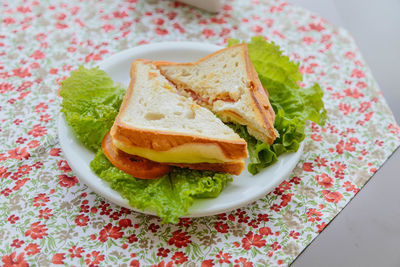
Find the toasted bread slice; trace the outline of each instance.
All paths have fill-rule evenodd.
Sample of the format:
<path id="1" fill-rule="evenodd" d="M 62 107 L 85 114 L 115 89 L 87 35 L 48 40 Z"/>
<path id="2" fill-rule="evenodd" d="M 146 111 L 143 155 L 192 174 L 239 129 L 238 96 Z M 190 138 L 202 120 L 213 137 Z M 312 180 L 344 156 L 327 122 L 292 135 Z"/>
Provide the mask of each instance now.
<path id="1" fill-rule="evenodd" d="M 221 164 L 228 163 L 243 164 L 243 159 L 248 157 L 247 143 L 206 108 L 201 107 L 192 100 L 183 96 L 179 95 L 174 85 L 170 83 L 150 61 L 138 60 L 132 63 L 131 72 L 131 83 L 125 96 L 119 113 L 110 132 L 113 143 L 117 148 L 129 154 L 136 155 L 157 162 L 182 164 L 215 163 Z"/>
<path id="2" fill-rule="evenodd" d="M 240 44 L 217 51 L 193 63 L 175 63 L 162 61 L 154 62 L 164 76 L 175 85 L 182 95 L 191 97 L 199 104 L 209 109 L 220 117 L 224 122 L 234 122 L 247 126 L 248 132 L 256 138 L 271 145 L 277 137 L 277 132 L 274 127 L 275 114 L 270 104 L 266 90 L 262 86 L 254 67 L 250 60 L 248 55 L 247 44 Z"/>

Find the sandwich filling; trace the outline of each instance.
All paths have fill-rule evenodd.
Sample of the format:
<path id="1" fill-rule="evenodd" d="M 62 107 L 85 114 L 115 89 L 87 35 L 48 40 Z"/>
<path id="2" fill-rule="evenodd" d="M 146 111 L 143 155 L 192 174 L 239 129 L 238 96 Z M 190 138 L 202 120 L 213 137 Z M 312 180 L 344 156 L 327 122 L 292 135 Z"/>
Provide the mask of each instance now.
<path id="1" fill-rule="evenodd" d="M 214 163 L 235 162 L 239 162 L 242 160 L 233 160 L 226 157 L 218 145 L 214 144 L 188 143 L 179 146 L 173 147 L 171 149 L 164 151 L 156 151 L 152 149 L 148 148 L 140 147 L 136 146 L 128 145 L 118 140 L 114 139 L 112 141 L 114 146 L 126 153 L 139 156 L 156 162 L 169 163 Z"/>

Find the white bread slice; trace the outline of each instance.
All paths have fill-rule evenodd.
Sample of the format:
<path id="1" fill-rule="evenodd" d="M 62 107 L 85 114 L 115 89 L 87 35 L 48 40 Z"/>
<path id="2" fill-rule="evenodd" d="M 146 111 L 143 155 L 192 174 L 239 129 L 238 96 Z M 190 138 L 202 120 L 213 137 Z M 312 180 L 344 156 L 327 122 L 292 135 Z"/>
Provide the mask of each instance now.
<path id="1" fill-rule="evenodd" d="M 247 143 L 242 139 L 230 128 L 221 121 L 210 111 L 198 105 L 190 99 L 179 95 L 174 85 L 169 82 L 149 60 L 138 60 L 132 63 L 131 72 L 131 83 L 125 96 L 119 113 L 110 132 L 114 145 L 119 149 L 127 153 L 146 158 L 152 161 L 177 164 L 194 165 L 198 163 L 213 163 L 207 165 L 229 163 L 237 169 L 239 165 L 244 168 L 243 158 L 247 158 Z"/>
<path id="2" fill-rule="evenodd" d="M 234 122 L 247 126 L 248 132 L 256 138 L 271 145 L 277 137 L 277 133 L 274 127 L 275 114 L 270 104 L 266 90 L 262 86 L 257 74 L 248 56 L 247 44 L 241 44 L 223 49 L 193 63 L 175 63 L 162 61 L 154 62 L 164 76 L 176 86 L 182 95 L 191 97 L 199 104 L 209 109 L 220 117 L 224 122 Z"/>

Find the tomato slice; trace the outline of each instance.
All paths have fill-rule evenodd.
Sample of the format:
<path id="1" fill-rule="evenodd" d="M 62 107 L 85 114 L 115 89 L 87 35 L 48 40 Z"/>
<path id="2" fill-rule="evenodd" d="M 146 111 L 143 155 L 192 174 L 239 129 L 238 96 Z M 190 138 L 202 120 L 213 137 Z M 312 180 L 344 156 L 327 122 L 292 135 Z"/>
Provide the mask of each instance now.
<path id="1" fill-rule="evenodd" d="M 132 155 L 126 153 L 118 149 L 113 145 L 110 133 L 108 132 L 104 137 L 102 143 L 102 149 L 105 155 L 115 167 L 137 178 L 144 179 L 153 179 L 161 177 L 171 171 L 172 167 L 168 165 L 151 161 L 147 159 Z"/>

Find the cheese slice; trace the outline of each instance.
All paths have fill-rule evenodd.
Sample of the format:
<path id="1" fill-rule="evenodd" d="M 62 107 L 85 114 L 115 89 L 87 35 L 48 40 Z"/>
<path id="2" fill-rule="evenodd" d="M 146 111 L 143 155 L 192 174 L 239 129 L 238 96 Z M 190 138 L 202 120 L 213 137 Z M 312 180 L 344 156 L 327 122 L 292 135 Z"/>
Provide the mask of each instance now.
<path id="1" fill-rule="evenodd" d="M 215 163 L 238 162 L 242 160 L 233 160 L 226 157 L 218 145 L 214 144 L 187 143 L 170 149 L 165 151 L 157 151 L 147 148 L 134 146 L 125 144 L 119 140 L 113 139 L 114 146 L 123 151 L 129 154 L 136 155 L 156 162 L 169 163 Z"/>

